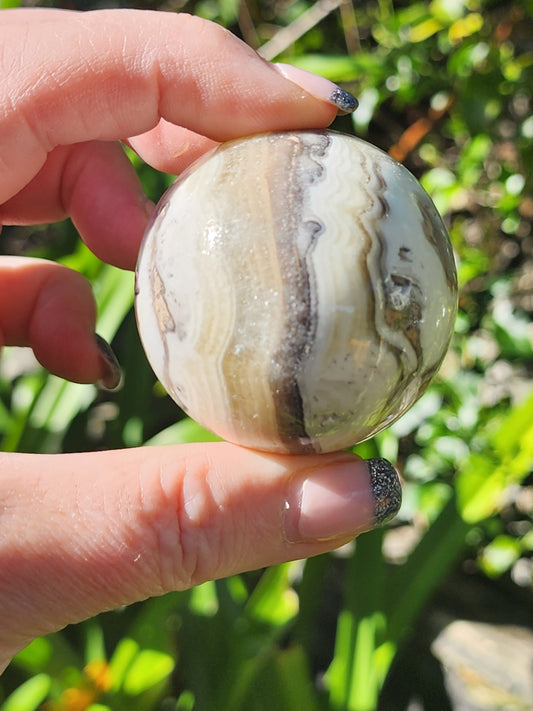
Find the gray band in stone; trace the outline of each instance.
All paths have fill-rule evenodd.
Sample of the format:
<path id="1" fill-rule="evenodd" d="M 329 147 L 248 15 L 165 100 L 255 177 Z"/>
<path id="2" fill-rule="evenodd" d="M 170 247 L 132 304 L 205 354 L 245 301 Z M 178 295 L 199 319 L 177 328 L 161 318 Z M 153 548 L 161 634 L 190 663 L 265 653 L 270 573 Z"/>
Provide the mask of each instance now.
<path id="1" fill-rule="evenodd" d="M 396 421 L 418 398 L 441 363 L 453 331 L 457 302 L 453 253 L 440 216 L 415 178 L 386 154 L 356 138 L 326 131 L 302 131 L 267 134 L 228 142 L 183 174 L 160 202 L 144 240 L 137 269 L 136 310 L 141 338 L 155 371 L 167 391 L 188 414 L 224 439 L 255 449 L 297 454 L 333 452 L 369 438 Z M 334 96 L 338 106 L 353 108 L 354 99 L 339 89 Z"/>

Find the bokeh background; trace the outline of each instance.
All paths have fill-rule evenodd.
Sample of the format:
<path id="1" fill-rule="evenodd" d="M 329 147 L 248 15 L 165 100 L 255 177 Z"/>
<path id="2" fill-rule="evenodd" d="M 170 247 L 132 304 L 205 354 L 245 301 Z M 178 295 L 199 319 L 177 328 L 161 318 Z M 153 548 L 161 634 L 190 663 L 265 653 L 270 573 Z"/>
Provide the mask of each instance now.
<path id="1" fill-rule="evenodd" d="M 384 456 L 396 463 L 404 480 L 404 504 L 388 529 L 369 533 L 336 553 L 210 583 L 106 614 L 35 642 L 15 659 L 0 681 L 0 711 L 123 711 L 258 711 L 533 710 L 533 192 L 533 2 L 529 0 L 434 0 L 428 3 L 391 0 L 213 0 L 134 3 L 90 2 L 40 3 L 0 0 L 0 8 L 39 5 L 83 10 L 122 6 L 192 12 L 226 26 L 266 56 L 318 72 L 356 93 L 361 105 L 353 117 L 338 117 L 333 128 L 368 139 L 400 160 L 419 178 L 436 203 L 449 229 L 457 260 L 460 289 L 459 311 L 452 346 L 430 389 L 409 413 L 385 432 L 356 449 L 363 456 Z M 0 362 L 0 443 L 4 451 L 64 452 L 205 440 L 212 436 L 180 413 L 156 381 L 140 345 L 133 313 L 133 275 L 105 265 L 87 251 L 68 221 L 58 225 L 3 229 L 0 252 L 56 259 L 83 273 L 92 283 L 99 307 L 98 331 L 111 342 L 125 371 L 125 386 L 115 395 L 48 376 L 25 349 L 5 349 Z M 173 178 L 152 171 L 131 154 L 149 196 L 156 201 Z"/>

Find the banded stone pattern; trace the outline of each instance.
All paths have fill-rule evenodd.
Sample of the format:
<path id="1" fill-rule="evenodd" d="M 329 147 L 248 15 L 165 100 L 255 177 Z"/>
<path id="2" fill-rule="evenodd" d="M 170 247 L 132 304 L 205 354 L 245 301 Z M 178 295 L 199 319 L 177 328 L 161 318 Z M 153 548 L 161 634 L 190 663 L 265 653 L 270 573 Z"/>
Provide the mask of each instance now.
<path id="1" fill-rule="evenodd" d="M 433 204 L 414 177 L 402 166 L 367 142 L 325 130 L 261 135 L 224 144 L 187 171 L 163 197 L 145 237 L 138 264 L 136 308 L 140 335 L 152 367 L 169 394 L 190 416 L 225 439 L 260 450 L 295 453 L 335 451 L 370 437 L 395 421 L 420 397 L 442 360 L 450 340 L 456 312 L 457 294 L 456 272 L 448 235 Z"/>

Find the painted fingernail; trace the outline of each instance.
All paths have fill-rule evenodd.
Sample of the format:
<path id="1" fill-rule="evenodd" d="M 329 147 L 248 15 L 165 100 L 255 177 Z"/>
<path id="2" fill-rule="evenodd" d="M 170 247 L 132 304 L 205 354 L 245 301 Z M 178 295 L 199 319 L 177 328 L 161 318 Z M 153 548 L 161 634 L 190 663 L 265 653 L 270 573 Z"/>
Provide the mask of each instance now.
<path id="1" fill-rule="evenodd" d="M 391 520 L 398 512 L 401 505 L 402 497 L 401 485 L 398 474 L 388 460 L 381 458 L 375 458 L 366 461 L 370 476 L 370 485 L 374 502 L 374 527 L 379 526 L 384 524 Z"/>
<path id="2" fill-rule="evenodd" d="M 144 192 L 140 198 L 140 202 L 144 211 L 148 218 L 152 217 L 156 207 L 155 203 L 144 195 Z"/>
<path id="3" fill-rule="evenodd" d="M 285 78 L 301 87 L 308 93 L 337 107 L 339 114 L 348 114 L 353 112 L 358 106 L 358 101 L 354 96 L 337 85 L 325 78 L 294 66 L 282 63 L 276 63 L 271 66 Z"/>
<path id="4" fill-rule="evenodd" d="M 348 539 L 383 524 L 388 521 L 398 512 L 401 502 L 401 487 L 398 474 L 389 462 L 383 459 L 359 460 L 340 460 L 318 470 L 312 471 L 306 476 L 297 476 L 290 483 L 284 511 L 285 538 L 292 543 Z"/>
<path id="5" fill-rule="evenodd" d="M 100 354 L 100 358 L 103 368 L 103 374 L 97 384 L 104 389 L 113 391 L 118 389 L 122 382 L 122 372 L 117 359 L 110 345 L 99 335 L 96 333 L 94 337 Z"/>

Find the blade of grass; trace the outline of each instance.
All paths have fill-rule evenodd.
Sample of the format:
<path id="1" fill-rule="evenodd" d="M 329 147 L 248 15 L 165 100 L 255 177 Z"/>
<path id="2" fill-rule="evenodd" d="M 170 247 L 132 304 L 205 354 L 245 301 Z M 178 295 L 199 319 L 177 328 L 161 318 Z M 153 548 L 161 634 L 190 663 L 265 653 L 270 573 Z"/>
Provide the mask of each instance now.
<path id="1" fill-rule="evenodd" d="M 354 553 L 348 561 L 345 579 L 344 604 L 338 620 L 337 641 L 333 660 L 327 675 L 331 706 L 340 711 L 374 711 L 382 681 L 381 674 L 377 675 L 374 663 L 375 652 L 384 642 L 384 617 L 382 608 L 383 598 L 384 561 L 381 553 L 383 534 L 382 529 L 365 534 L 357 539 Z"/>
<path id="2" fill-rule="evenodd" d="M 7 452 L 24 451 L 22 444 L 28 427 L 29 421 L 35 408 L 41 394 L 46 385 L 47 377 L 43 371 L 38 373 L 26 376 L 20 382 L 15 384 L 14 389 L 14 399 L 17 399 L 16 392 L 17 388 L 25 390 L 24 397 L 28 401 L 21 407 L 17 407 L 12 413 L 11 421 L 2 438 L 0 449 Z"/>
<path id="3" fill-rule="evenodd" d="M 0 711 L 35 711 L 46 698 L 52 685 L 52 679 L 46 674 L 38 674 L 25 682 L 14 691 L 4 702 L 0 707 Z"/>
<path id="4" fill-rule="evenodd" d="M 326 554 L 309 559 L 305 563 L 301 581 L 297 588 L 300 604 L 299 613 L 294 623 L 292 638 L 303 646 L 310 656 L 313 652 L 317 639 L 319 612 L 321 597 L 320 593 L 330 561 L 330 555 Z"/>
<path id="5" fill-rule="evenodd" d="M 471 527 L 458 514 L 455 496 L 451 496 L 439 515 L 421 539 L 404 564 L 394 569 L 387 583 L 388 594 L 385 608 L 388 620 L 388 636 L 397 646 L 413 624 L 422 607 L 457 560 L 464 548 L 466 535 Z"/>
<path id="6" fill-rule="evenodd" d="M 120 270 L 106 264 L 94 285 L 94 290 L 98 308 L 98 320 L 97 329 L 99 334 L 109 341 L 113 339 L 119 327 L 132 307 L 134 299 L 134 277 L 133 273 Z"/>
<path id="7" fill-rule="evenodd" d="M 280 711 L 294 711 L 298 709 L 305 709 L 305 711 L 318 711 L 318 705 L 308 667 L 306 655 L 301 647 L 296 646 L 280 651 L 273 660 L 274 683 L 272 689 L 272 695 L 269 707 L 265 703 L 265 708 L 276 708 Z"/>

